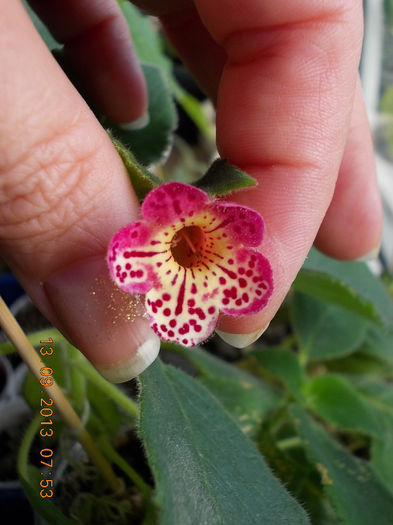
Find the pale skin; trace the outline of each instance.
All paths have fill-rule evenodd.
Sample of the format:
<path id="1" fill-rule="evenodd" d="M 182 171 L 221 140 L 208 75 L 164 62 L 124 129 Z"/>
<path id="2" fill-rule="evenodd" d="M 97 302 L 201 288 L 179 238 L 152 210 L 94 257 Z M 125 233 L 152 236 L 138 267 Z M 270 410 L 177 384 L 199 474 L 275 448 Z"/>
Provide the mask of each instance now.
<path id="1" fill-rule="evenodd" d="M 264 327 L 274 316 L 313 243 L 326 254 L 341 259 L 356 259 L 376 249 L 380 242 L 382 219 L 380 199 L 376 183 L 372 145 L 357 73 L 362 39 L 362 2 L 358 0 L 241 0 L 139 0 L 136 4 L 160 18 L 178 53 L 217 106 L 217 143 L 220 154 L 255 177 L 259 187 L 236 194 L 232 199 L 257 209 L 264 217 L 267 232 L 260 251 L 271 260 L 276 288 L 267 306 L 260 313 L 242 318 L 220 318 L 219 327 L 225 332 L 250 334 Z M 132 322 L 108 315 L 107 293 L 112 294 L 111 313 L 119 301 L 120 312 L 124 307 L 124 296 L 114 293 L 103 261 L 109 240 L 118 229 L 138 218 L 138 203 L 121 162 L 103 129 L 43 44 L 18 1 L 0 0 L 0 67 L 3 75 L 0 90 L 0 243 L 3 256 L 41 311 L 95 363 L 107 364 L 128 360 L 151 334 L 147 321 L 141 317 Z M 63 42 L 89 94 L 102 111 L 119 123 L 134 121 L 146 112 L 147 100 L 143 77 L 132 49 L 129 33 L 115 0 L 35 0 L 31 2 L 59 40 Z M 100 281 L 95 290 L 92 278 L 97 275 Z"/>

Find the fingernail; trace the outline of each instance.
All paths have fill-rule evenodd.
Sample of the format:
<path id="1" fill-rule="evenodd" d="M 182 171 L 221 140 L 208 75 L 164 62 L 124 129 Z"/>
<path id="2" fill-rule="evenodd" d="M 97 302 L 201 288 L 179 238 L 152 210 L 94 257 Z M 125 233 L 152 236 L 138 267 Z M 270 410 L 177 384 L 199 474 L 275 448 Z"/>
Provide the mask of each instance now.
<path id="1" fill-rule="evenodd" d="M 381 245 L 379 243 L 376 247 L 366 254 L 356 259 L 357 262 L 369 262 L 377 258 L 379 254 Z"/>
<path id="2" fill-rule="evenodd" d="M 115 382 L 125 381 L 141 373 L 157 356 L 159 349 L 159 340 L 152 330 L 146 318 L 143 303 L 140 297 L 128 294 L 119 289 L 110 279 L 104 256 L 81 261 L 70 266 L 49 277 L 43 285 L 46 296 L 56 316 L 60 319 L 65 332 L 72 341 L 101 372 L 108 379 Z"/>
<path id="3" fill-rule="evenodd" d="M 144 371 L 157 357 L 160 349 L 160 340 L 156 334 L 152 333 L 152 337 L 150 338 L 138 348 L 137 353 L 128 360 L 115 363 L 109 365 L 93 363 L 102 376 L 109 381 L 113 383 L 122 383 L 134 378 Z"/>
<path id="4" fill-rule="evenodd" d="M 263 328 L 249 334 L 236 334 L 220 331 L 222 330 L 216 330 L 216 333 L 227 343 L 237 348 L 244 348 L 248 346 L 254 342 L 265 332 L 268 327 L 270 323 L 269 323 Z"/>
<path id="5" fill-rule="evenodd" d="M 134 131 L 142 129 L 148 125 L 150 121 L 150 117 L 148 111 L 146 111 L 142 116 L 135 120 L 127 123 L 118 124 L 118 126 L 122 129 L 126 131 Z"/>

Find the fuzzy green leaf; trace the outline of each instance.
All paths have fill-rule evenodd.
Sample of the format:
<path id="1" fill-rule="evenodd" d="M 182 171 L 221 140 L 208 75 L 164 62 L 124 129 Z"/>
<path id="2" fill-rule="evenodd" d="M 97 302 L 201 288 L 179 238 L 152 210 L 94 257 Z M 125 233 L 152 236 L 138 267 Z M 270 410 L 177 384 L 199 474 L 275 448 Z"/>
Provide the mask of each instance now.
<path id="1" fill-rule="evenodd" d="M 303 370 L 296 354 L 290 350 L 277 348 L 269 348 L 267 349 L 253 351 L 250 355 L 255 357 L 260 365 L 269 371 L 280 379 L 292 394 L 299 398 L 303 398 L 302 388 L 305 383 L 305 378 Z"/>
<path id="2" fill-rule="evenodd" d="M 208 170 L 205 175 L 196 182 L 196 186 L 198 187 L 212 196 L 227 194 L 240 189 L 257 185 L 257 181 L 246 173 L 238 168 L 230 164 L 224 159 L 216 159 Z"/>
<path id="3" fill-rule="evenodd" d="M 346 262 L 338 261 L 323 255 L 316 250 L 312 249 L 294 283 L 294 289 L 326 301 L 334 303 L 377 324 L 393 327 L 393 302 L 382 283 L 371 273 L 366 264 L 358 262 Z"/>
<path id="4" fill-rule="evenodd" d="M 321 481 L 325 488 L 327 494 L 343 523 L 347 525 L 369 525 L 373 523 L 380 525 L 391 525 L 393 513 L 393 497 L 379 480 L 368 462 L 354 457 L 342 447 L 308 416 L 306 412 L 299 406 L 293 406 L 291 410 L 301 437 L 304 441 L 306 453 L 315 464 L 321 475 Z"/>
<path id="5" fill-rule="evenodd" d="M 129 149 L 124 146 L 120 141 L 115 139 L 112 136 L 112 141 L 123 162 L 123 163 L 126 168 L 136 194 L 141 202 L 144 199 L 148 192 L 159 185 L 160 183 L 159 179 L 148 170 L 138 163 Z"/>
<path id="6" fill-rule="evenodd" d="M 392 367 L 393 365 L 393 335 L 392 331 L 385 330 L 375 325 L 370 325 L 367 331 L 363 347 L 367 353 L 387 363 Z"/>
<path id="7" fill-rule="evenodd" d="M 316 378 L 310 383 L 306 389 L 307 402 L 309 407 L 319 416 L 329 421 L 342 430 L 351 431 L 356 431 L 377 437 L 385 434 L 386 430 L 385 418 L 386 414 L 375 406 L 371 405 L 350 383 L 340 376 L 327 374 Z"/>
<path id="8" fill-rule="evenodd" d="M 223 405 L 232 416 L 243 431 L 251 437 L 255 436 L 260 427 L 261 422 L 270 411 L 276 407 L 279 402 L 279 397 L 269 385 L 261 379 L 198 348 L 194 349 L 186 348 L 176 345 L 171 345 L 163 344 L 168 348 L 176 346 L 176 350 L 189 360 L 195 367 L 201 382 Z"/>
<path id="9" fill-rule="evenodd" d="M 158 67 L 164 74 L 170 88 L 177 102 L 184 110 L 193 121 L 206 138 L 212 139 L 212 127 L 208 119 L 202 110 L 200 102 L 194 97 L 188 93 L 179 85 L 172 72 L 172 63 L 164 53 L 162 47 L 162 42 L 159 36 L 157 29 L 152 23 L 150 18 L 142 14 L 140 10 L 134 6 L 127 0 L 120 0 L 119 3 L 130 29 L 135 50 L 139 60 L 144 64 L 149 64 Z"/>
<path id="10" fill-rule="evenodd" d="M 349 354 L 357 349 L 365 337 L 368 323 L 361 317 L 341 307 L 302 293 L 296 292 L 293 296 L 291 305 L 295 331 L 298 339 L 302 354 L 311 359 L 320 360 L 337 358 Z"/>
<path id="11" fill-rule="evenodd" d="M 148 459 L 156 479 L 157 501 L 162 513 L 160 523 L 164 525 L 193 525 L 197 523 L 215 524 L 230 523 L 253 525 L 306 524 L 308 520 L 303 510 L 274 477 L 256 448 L 240 430 L 223 408 L 207 390 L 190 377 L 172 367 L 162 365 L 158 360 L 141 375 L 141 416 L 140 429 L 145 445 Z"/>
<path id="12" fill-rule="evenodd" d="M 110 128 L 114 137 L 122 142 L 127 148 L 131 150 L 138 162 L 146 166 L 159 161 L 163 159 L 171 146 L 172 140 L 172 134 L 176 126 L 177 122 L 175 107 L 168 88 L 167 83 L 162 72 L 158 67 L 144 64 L 141 65 L 144 73 L 147 85 L 149 102 L 148 111 L 150 120 L 147 126 L 140 130 L 128 131 L 121 128 L 114 123 L 103 119 L 103 125 Z"/>

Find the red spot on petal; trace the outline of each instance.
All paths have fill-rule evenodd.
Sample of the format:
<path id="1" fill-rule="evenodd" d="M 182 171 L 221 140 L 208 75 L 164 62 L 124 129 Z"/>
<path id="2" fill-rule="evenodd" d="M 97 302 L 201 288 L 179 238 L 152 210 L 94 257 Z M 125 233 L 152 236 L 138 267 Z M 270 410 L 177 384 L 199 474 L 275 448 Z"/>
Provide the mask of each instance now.
<path id="1" fill-rule="evenodd" d="M 171 312 L 172 311 L 168 308 L 165 308 L 163 311 L 163 315 L 168 316 L 170 316 Z"/>
<path id="2" fill-rule="evenodd" d="M 201 308 L 197 308 L 195 311 L 195 312 L 198 316 L 200 320 L 204 320 L 206 317 L 206 316 L 202 309 Z"/>
<path id="3" fill-rule="evenodd" d="M 162 299 L 165 301 L 169 301 L 171 298 L 170 294 L 166 293 L 165 292 L 162 296 Z"/>
<path id="4" fill-rule="evenodd" d="M 211 314 L 213 314 L 216 310 L 214 306 L 210 306 L 208 309 L 208 313 Z"/>
<path id="5" fill-rule="evenodd" d="M 239 285 L 241 288 L 245 288 L 247 285 L 247 281 L 243 278 L 239 278 Z"/>
<path id="6" fill-rule="evenodd" d="M 226 279 L 224 277 L 220 277 L 219 279 L 219 283 L 223 285 L 226 284 Z"/>
<path id="7" fill-rule="evenodd" d="M 167 328 L 163 323 L 160 327 L 160 328 L 163 332 L 167 332 Z"/>
<path id="8" fill-rule="evenodd" d="M 171 330 L 168 331 L 168 336 L 171 337 L 175 336 L 174 335 L 174 332 Z"/>
<path id="9" fill-rule="evenodd" d="M 157 307 L 162 307 L 163 303 L 160 299 L 157 299 L 155 303 Z"/>
<path id="10" fill-rule="evenodd" d="M 173 328 L 176 326 L 177 322 L 175 319 L 171 319 L 169 323 L 169 325 Z"/>
<path id="11" fill-rule="evenodd" d="M 197 292 L 197 288 L 195 283 L 192 283 L 191 288 L 191 292 L 192 294 L 196 294 Z"/>

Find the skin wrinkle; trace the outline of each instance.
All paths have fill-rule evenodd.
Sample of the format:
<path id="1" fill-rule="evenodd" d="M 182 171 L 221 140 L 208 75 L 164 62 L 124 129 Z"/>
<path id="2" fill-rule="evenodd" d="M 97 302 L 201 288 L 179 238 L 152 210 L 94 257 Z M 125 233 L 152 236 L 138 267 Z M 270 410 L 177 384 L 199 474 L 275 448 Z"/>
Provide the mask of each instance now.
<path id="1" fill-rule="evenodd" d="M 24 239 L 31 239 L 38 237 L 35 241 L 38 245 L 40 240 L 55 240 L 58 236 L 58 231 L 62 231 L 62 237 L 79 223 L 88 224 L 87 216 L 95 210 L 95 202 L 101 192 L 104 192 L 110 183 L 110 177 L 102 177 L 97 179 L 97 183 L 91 184 L 95 178 L 91 167 L 98 163 L 93 162 L 100 153 L 102 145 L 98 143 L 82 154 L 74 151 L 66 163 L 70 165 L 64 170 L 64 164 L 58 157 L 57 146 L 50 153 L 50 160 L 37 170 L 36 177 L 29 169 L 25 176 L 36 180 L 33 188 L 23 185 L 20 180 L 15 182 L 18 188 L 22 188 L 26 191 L 24 196 L 18 195 L 2 207 L 3 220 L 8 224 L 2 227 L 1 235 L 5 241 Z M 20 207 L 25 205 L 26 199 L 31 203 L 38 199 L 38 203 L 33 204 L 39 211 L 29 209 L 29 215 L 23 217 L 18 221 L 12 220 L 11 214 L 20 217 Z M 19 226 L 23 222 L 24 227 L 20 236 L 15 236 Z M 55 145 L 62 146 L 64 138 L 59 135 Z M 36 152 L 37 159 L 42 158 L 42 153 Z M 50 180 L 51 191 L 46 187 Z M 66 151 L 68 158 L 70 152 Z M 74 221 L 69 219 L 74 216 Z M 9 211 L 16 207 L 15 211 Z M 55 193 L 51 190 L 55 188 Z"/>
<path id="2" fill-rule="evenodd" d="M 20 172 L 20 166 L 26 164 L 26 161 L 32 158 L 35 151 L 38 159 L 41 153 L 40 148 L 44 147 L 47 151 L 52 143 L 56 144 L 58 142 L 62 150 L 67 150 L 66 136 L 70 135 L 75 143 L 73 136 L 76 128 L 86 126 L 82 119 L 82 113 L 81 109 L 75 108 L 76 111 L 71 113 L 71 120 L 68 122 L 63 122 L 64 115 L 62 115 L 62 128 L 58 130 L 56 120 L 54 125 L 57 129 L 52 129 L 47 126 L 44 129 L 40 124 L 36 125 L 38 129 L 45 131 L 43 135 L 38 137 L 32 144 L 25 144 L 23 148 L 20 148 L 20 133 L 17 127 L 12 131 L 16 139 L 13 142 L 9 139 L 13 136 L 7 133 L 7 149 L 3 155 L 4 159 L 2 164 L 0 164 L 0 187 L 2 194 L 6 188 L 3 186 L 4 182 L 4 177 L 11 173 L 11 186 L 16 186 L 14 179 Z M 40 115 L 40 109 L 35 107 L 34 117 L 38 118 Z M 7 155 L 12 157 L 13 147 L 15 144 L 16 158 L 9 158 L 7 161 Z M 25 123 L 23 131 L 27 128 Z M 35 126 L 29 125 L 34 129 Z"/>

